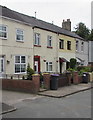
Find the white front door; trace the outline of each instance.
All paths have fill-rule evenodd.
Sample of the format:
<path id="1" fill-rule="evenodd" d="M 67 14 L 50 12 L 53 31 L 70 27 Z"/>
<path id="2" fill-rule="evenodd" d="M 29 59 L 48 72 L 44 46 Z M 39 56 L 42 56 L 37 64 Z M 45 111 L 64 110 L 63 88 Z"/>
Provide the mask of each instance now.
<path id="1" fill-rule="evenodd" d="M 4 73 L 4 58 L 1 57 L 0 60 L 0 77 L 3 77 Z"/>

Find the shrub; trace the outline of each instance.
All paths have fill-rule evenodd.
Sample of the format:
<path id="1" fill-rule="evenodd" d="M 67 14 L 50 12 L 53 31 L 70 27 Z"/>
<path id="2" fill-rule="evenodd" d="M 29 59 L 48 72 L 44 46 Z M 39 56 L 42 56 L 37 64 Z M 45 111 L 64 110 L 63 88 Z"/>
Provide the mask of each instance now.
<path id="1" fill-rule="evenodd" d="M 76 71 L 76 69 L 68 68 L 67 71 L 70 71 L 72 73 L 74 71 Z"/>
<path id="2" fill-rule="evenodd" d="M 82 74 L 86 71 L 82 69 L 82 71 L 81 69 L 78 73 L 78 75 L 84 75 Z"/>
<path id="3" fill-rule="evenodd" d="M 76 68 L 77 60 L 73 58 L 71 58 L 70 61 L 70 68 L 75 69 Z"/>
<path id="4" fill-rule="evenodd" d="M 27 71 L 27 79 L 30 80 L 32 79 L 32 75 L 36 72 L 30 67 L 30 64 L 28 62 Z"/>
<path id="5" fill-rule="evenodd" d="M 89 66 L 78 66 L 77 69 L 79 71 L 83 70 L 85 72 L 90 72 L 91 71 L 91 67 Z"/>

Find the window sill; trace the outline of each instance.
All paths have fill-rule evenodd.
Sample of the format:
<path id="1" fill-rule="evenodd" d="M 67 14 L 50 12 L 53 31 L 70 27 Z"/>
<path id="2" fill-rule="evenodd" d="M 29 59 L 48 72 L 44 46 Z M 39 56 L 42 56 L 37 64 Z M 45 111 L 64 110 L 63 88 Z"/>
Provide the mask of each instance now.
<path id="1" fill-rule="evenodd" d="M 16 40 L 16 42 L 24 43 L 24 41 L 20 41 Z"/>
<path id="2" fill-rule="evenodd" d="M 46 47 L 52 49 L 54 47 L 50 47 L 48 46 Z"/>
<path id="3" fill-rule="evenodd" d="M 64 48 L 59 48 L 60 50 L 64 50 Z"/>
<path id="4" fill-rule="evenodd" d="M 41 47 L 41 45 L 34 45 L 34 47 Z"/>
<path id="5" fill-rule="evenodd" d="M 0 37 L 0 39 L 5 40 L 7 40 L 7 38 Z"/>
<path id="6" fill-rule="evenodd" d="M 15 75 L 19 75 L 26 74 L 26 72 L 22 72 L 18 73 L 14 73 Z"/>
<path id="7" fill-rule="evenodd" d="M 71 49 L 66 49 L 69 51 L 71 51 Z"/>

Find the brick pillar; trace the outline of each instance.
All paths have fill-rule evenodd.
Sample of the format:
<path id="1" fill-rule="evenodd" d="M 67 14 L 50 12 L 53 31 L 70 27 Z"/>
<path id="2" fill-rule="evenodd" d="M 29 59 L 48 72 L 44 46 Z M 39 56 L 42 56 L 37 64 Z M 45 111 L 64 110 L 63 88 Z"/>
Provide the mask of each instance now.
<path id="1" fill-rule="evenodd" d="M 71 85 L 71 80 L 72 76 L 70 72 L 67 72 L 66 74 L 68 81 L 68 85 Z"/>
<path id="2" fill-rule="evenodd" d="M 74 84 L 78 84 L 79 83 L 78 80 L 79 80 L 78 76 L 78 72 L 74 71 L 76 72 L 73 72 L 73 82 Z"/>
<path id="3" fill-rule="evenodd" d="M 38 93 L 40 89 L 40 75 L 39 74 L 36 74 L 32 75 L 33 88 L 33 93 Z"/>
<path id="4" fill-rule="evenodd" d="M 50 74 L 46 73 L 43 74 L 44 85 L 45 89 L 50 89 Z"/>

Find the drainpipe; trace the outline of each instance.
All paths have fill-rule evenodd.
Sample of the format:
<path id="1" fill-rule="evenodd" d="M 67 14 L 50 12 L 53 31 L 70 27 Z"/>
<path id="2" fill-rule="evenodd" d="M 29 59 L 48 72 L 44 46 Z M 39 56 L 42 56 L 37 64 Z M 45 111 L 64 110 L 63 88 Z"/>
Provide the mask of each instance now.
<path id="1" fill-rule="evenodd" d="M 58 43 L 59 45 L 59 36 L 58 38 L 59 34 L 58 32 L 57 35 L 56 41 L 57 43 L 56 52 L 56 72 L 60 72 L 58 70 L 59 66 L 58 68 L 59 63 L 60 62 L 57 62 L 58 61 L 59 61 L 59 55 L 58 54 L 59 48 Z"/>
<path id="2" fill-rule="evenodd" d="M 34 27 L 32 27 L 33 31 L 33 42 L 32 46 L 33 52 L 33 59 L 32 57 L 33 63 L 33 70 L 34 68 Z"/>

